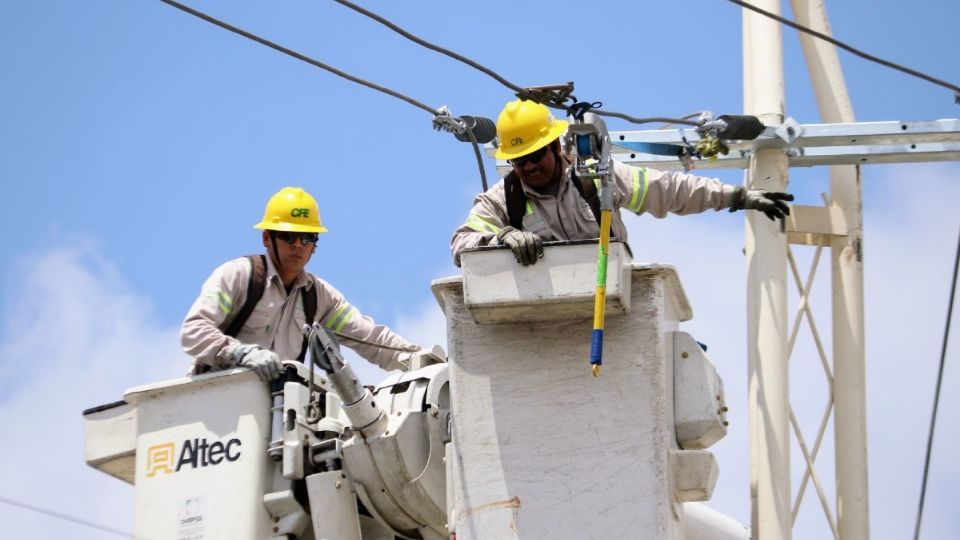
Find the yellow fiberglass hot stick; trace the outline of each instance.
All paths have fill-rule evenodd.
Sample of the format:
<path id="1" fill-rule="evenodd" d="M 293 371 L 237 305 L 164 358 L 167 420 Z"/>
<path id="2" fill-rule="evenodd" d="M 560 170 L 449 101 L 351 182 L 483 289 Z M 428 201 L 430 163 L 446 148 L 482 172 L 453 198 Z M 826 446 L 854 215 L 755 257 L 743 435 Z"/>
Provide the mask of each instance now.
<path id="1" fill-rule="evenodd" d="M 597 264 L 597 279 L 595 295 L 594 318 L 591 347 L 591 361 L 593 377 L 599 377 L 602 360 L 603 339 L 605 311 L 605 293 L 612 209 L 601 207 L 601 214 L 600 233 Z M 607 186 L 602 186 L 603 190 Z"/>
<path id="2" fill-rule="evenodd" d="M 611 147 L 610 138 L 604 121 L 595 113 L 589 112 L 591 108 L 598 107 L 600 103 L 577 102 L 568 109 L 571 121 L 568 125 L 565 144 L 575 157 L 574 173 L 583 181 L 592 181 L 598 190 L 600 231 L 597 265 L 593 328 L 592 332 L 590 362 L 594 377 L 599 377 L 602 361 L 608 257 L 613 206 L 613 191 L 610 185 L 612 170 Z"/>

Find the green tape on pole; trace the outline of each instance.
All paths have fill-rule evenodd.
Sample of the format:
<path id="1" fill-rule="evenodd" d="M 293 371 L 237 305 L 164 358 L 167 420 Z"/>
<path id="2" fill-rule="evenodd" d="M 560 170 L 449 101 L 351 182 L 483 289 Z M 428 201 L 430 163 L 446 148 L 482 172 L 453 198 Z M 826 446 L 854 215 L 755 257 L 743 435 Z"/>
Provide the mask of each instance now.
<path id="1" fill-rule="evenodd" d="M 605 287 L 606 282 L 607 260 L 607 254 L 602 252 L 599 255 L 597 274 L 597 287 Z"/>

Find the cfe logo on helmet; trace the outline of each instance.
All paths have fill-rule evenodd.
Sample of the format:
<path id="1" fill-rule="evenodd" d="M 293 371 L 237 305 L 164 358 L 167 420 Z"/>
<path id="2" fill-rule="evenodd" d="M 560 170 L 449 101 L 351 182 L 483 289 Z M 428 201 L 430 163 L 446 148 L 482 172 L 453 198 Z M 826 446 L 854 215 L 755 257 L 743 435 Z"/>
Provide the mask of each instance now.
<path id="1" fill-rule="evenodd" d="M 258 229 L 291 232 L 300 232 L 321 233 L 328 232 L 321 222 L 319 209 L 315 199 L 303 189 L 298 187 L 285 187 L 271 197 L 267 204 L 261 221 L 253 226 Z"/>

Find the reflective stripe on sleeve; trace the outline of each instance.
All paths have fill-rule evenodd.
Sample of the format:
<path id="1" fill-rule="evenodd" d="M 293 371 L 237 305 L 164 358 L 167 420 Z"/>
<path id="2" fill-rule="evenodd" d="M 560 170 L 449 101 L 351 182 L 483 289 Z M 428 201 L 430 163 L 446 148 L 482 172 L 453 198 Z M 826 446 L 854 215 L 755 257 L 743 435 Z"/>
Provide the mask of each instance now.
<path id="1" fill-rule="evenodd" d="M 644 204 L 648 186 L 648 180 L 645 168 L 632 167 L 632 196 L 627 208 L 633 212 L 639 214 Z"/>
<path id="2" fill-rule="evenodd" d="M 468 219 L 463 225 L 477 232 L 486 232 L 499 233 L 500 227 L 497 226 L 482 218 L 478 215 L 472 212 L 471 212 Z"/>
<path id="3" fill-rule="evenodd" d="M 344 303 L 325 324 L 327 328 L 332 329 L 338 332 L 342 330 L 347 323 L 356 315 L 357 311 L 355 308 L 348 303 Z"/>
<path id="4" fill-rule="evenodd" d="M 218 287 L 214 287 L 204 291 L 202 295 L 216 301 L 220 310 L 221 310 L 224 315 L 231 315 L 233 308 L 233 302 L 232 298 Z"/>

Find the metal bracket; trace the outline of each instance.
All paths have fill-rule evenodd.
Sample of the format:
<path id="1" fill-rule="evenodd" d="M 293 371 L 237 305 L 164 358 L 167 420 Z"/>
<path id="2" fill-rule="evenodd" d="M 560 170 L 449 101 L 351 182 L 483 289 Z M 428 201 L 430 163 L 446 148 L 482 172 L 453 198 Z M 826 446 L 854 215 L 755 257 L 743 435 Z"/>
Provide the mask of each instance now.
<path id="1" fill-rule="evenodd" d="M 791 117 L 787 117 L 781 125 L 775 126 L 774 131 L 775 135 L 790 145 L 794 144 L 804 131 L 804 128 Z"/>
<path id="2" fill-rule="evenodd" d="M 265 494 L 263 498 L 264 507 L 275 520 L 272 532 L 275 537 L 286 535 L 297 537 L 303 532 L 310 523 L 310 517 L 295 498 L 292 489 Z"/>

